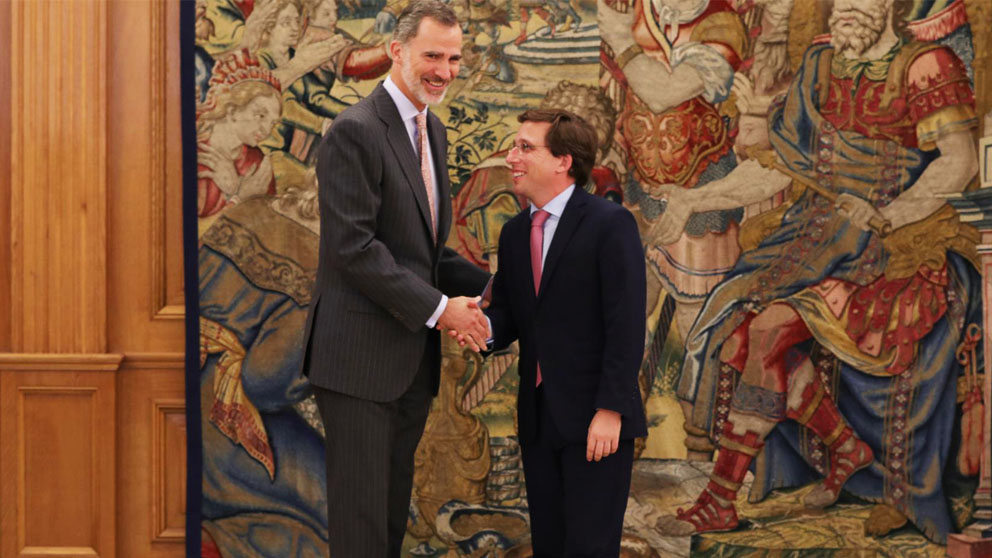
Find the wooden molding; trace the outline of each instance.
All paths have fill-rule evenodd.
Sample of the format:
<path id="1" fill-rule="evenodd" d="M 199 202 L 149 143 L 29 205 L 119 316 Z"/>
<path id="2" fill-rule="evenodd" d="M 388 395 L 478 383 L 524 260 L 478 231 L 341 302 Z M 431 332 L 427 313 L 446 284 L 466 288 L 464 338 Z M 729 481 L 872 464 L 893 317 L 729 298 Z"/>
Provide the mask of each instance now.
<path id="1" fill-rule="evenodd" d="M 0 371 L 117 371 L 120 367 L 125 355 L 117 354 L 50 354 L 28 353 L 0 353 Z"/>
<path id="2" fill-rule="evenodd" d="M 180 144 L 181 122 L 180 124 L 179 54 L 177 42 L 165 40 L 168 32 L 178 33 L 178 3 L 157 2 L 150 5 L 149 58 L 150 123 L 149 156 L 149 222 L 150 228 L 149 251 L 150 257 L 151 319 L 156 320 L 182 320 L 185 315 L 182 287 L 182 234 L 169 234 L 181 231 L 182 220 L 180 188 L 175 187 L 182 184 L 181 163 L 170 159 L 170 147 Z"/>
<path id="3" fill-rule="evenodd" d="M 122 369 L 149 369 L 158 370 L 183 369 L 185 365 L 185 353 L 135 353 L 129 352 L 124 355 L 123 362 L 121 366 Z"/>
<path id="4" fill-rule="evenodd" d="M 152 451 L 152 489 L 151 524 L 153 528 L 152 542 L 180 542 L 185 539 L 186 449 L 186 434 L 185 403 L 184 399 L 153 399 L 152 404 Z"/>
<path id="5" fill-rule="evenodd" d="M 18 555 L 18 558 L 51 558 L 55 557 L 64 558 L 86 558 L 99 556 L 98 552 L 94 549 L 89 547 L 59 547 L 37 546 L 29 546 L 22 549 Z"/>
<path id="6" fill-rule="evenodd" d="M 6 54 L 1 54 L 0 59 L 0 177 L 10 177 L 11 149 L 11 115 L 10 94 L 11 90 L 10 73 L 11 58 Z M 0 244 L 0 308 L 10 309 L 11 281 L 12 266 L 10 244 L 11 233 L 10 224 L 10 187 L 0 188 L 0 238 L 4 239 Z M 10 44 L 10 20 L 11 4 L 7 2 L 0 2 L 0 53 L 11 53 Z M 0 317 L 0 351 L 10 351 L 11 329 L 12 325 L 9 312 Z"/>
<path id="7" fill-rule="evenodd" d="M 107 348 L 107 217 L 106 134 L 107 129 L 106 46 L 107 2 L 50 2 L 11 2 L 10 58 L 11 158 L 10 237 L 12 271 L 10 297 L 11 350 L 27 352 L 101 352 Z"/>

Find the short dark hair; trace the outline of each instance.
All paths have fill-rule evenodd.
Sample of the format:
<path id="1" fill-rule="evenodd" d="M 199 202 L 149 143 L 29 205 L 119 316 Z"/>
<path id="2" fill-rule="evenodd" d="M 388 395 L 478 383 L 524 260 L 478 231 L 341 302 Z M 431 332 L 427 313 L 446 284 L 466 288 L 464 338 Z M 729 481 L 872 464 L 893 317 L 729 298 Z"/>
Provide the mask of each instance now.
<path id="1" fill-rule="evenodd" d="M 553 155 L 559 157 L 571 154 L 572 162 L 569 174 L 575 181 L 577 186 L 582 187 L 588 182 L 595 160 L 598 145 L 597 132 L 587 121 L 572 112 L 562 109 L 553 108 L 551 109 L 530 109 L 518 116 L 518 122 L 546 122 L 551 124 L 545 139 L 546 145 Z"/>
<path id="2" fill-rule="evenodd" d="M 416 37 L 421 21 L 425 18 L 430 18 L 447 27 L 458 25 L 457 16 L 450 6 L 439 0 L 414 0 L 400 13 L 393 31 L 392 40 L 404 44 Z"/>

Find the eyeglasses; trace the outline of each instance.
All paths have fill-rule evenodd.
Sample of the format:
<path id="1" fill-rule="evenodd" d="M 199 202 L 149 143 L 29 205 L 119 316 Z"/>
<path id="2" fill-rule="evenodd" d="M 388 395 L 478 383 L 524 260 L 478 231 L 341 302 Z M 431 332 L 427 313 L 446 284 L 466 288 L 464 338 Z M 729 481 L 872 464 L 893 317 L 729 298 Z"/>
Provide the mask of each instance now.
<path id="1" fill-rule="evenodd" d="M 528 142 L 524 141 L 515 141 L 510 149 L 511 152 L 516 150 L 525 155 L 529 154 L 539 148 L 547 147 L 543 145 L 533 145 Z"/>

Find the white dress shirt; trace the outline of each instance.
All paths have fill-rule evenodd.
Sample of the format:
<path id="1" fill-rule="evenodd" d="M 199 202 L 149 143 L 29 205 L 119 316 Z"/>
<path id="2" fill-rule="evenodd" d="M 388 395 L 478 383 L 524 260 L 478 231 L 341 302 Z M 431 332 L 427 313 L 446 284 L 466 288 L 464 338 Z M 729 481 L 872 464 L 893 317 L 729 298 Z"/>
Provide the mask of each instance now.
<path id="1" fill-rule="evenodd" d="M 573 184 L 553 198 L 545 206 L 540 208 L 532 203 L 530 207 L 530 214 L 532 219 L 535 212 L 539 210 L 544 210 L 550 214 L 543 226 L 543 239 L 541 263 L 542 273 L 547 254 L 562 214 L 567 204 L 575 189 L 575 184 Z"/>

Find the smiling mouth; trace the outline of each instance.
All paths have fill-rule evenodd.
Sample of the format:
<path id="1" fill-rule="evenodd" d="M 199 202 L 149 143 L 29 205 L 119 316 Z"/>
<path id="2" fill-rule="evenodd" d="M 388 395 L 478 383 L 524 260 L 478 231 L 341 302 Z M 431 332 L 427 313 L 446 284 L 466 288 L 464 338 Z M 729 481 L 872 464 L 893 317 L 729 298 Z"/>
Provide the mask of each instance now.
<path id="1" fill-rule="evenodd" d="M 430 88 L 436 90 L 443 90 L 447 87 L 448 83 L 446 80 L 435 78 L 433 79 L 423 78 L 423 82 Z"/>

